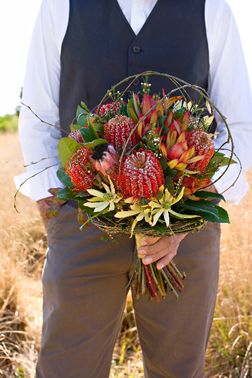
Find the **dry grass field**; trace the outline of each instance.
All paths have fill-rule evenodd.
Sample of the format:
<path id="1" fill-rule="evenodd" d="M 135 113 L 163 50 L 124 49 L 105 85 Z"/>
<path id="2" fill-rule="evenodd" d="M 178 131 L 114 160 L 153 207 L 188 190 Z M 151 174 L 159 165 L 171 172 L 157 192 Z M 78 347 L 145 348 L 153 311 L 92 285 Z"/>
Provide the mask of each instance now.
<path id="1" fill-rule="evenodd" d="M 12 176 L 22 171 L 22 161 L 16 133 L 0 134 L 0 158 L 2 163 L 0 174 L 0 196 L 1 200 L 0 211 L 0 255 L 1 259 L 0 270 L 0 377 L 6 378 L 15 377 L 20 377 L 30 378 L 34 376 L 34 368 L 39 344 L 41 320 L 41 292 L 40 275 L 46 247 L 46 239 L 36 206 L 22 196 L 18 199 L 19 215 L 13 208 L 13 198 L 15 190 L 12 180 Z M 251 277 L 252 267 L 252 233 L 250 228 L 252 223 L 252 190 L 238 207 L 227 205 L 231 218 L 231 225 L 222 226 L 221 267 L 218 297 L 214 321 L 207 353 L 207 377 L 224 378 L 247 378 L 252 377 L 252 281 Z M 131 304 L 129 299 L 121 332 L 115 350 L 111 377 L 143 377 L 141 357 Z M 252 173 L 248 177 L 252 185 Z"/>

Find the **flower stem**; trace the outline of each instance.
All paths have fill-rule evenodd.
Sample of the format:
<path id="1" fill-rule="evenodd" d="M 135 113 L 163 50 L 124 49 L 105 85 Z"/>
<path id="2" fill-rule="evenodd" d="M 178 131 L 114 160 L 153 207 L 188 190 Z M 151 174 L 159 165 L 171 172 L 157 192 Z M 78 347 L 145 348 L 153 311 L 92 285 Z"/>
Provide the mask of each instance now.
<path id="1" fill-rule="evenodd" d="M 141 288 L 142 276 L 143 272 L 142 270 L 141 263 L 140 259 L 138 259 L 137 266 L 137 282 L 136 295 L 138 299 L 139 299 L 139 298 L 141 294 Z"/>
<path id="2" fill-rule="evenodd" d="M 165 297 L 167 293 L 166 287 L 165 289 L 164 279 L 160 270 L 157 270 L 156 266 L 155 268 L 157 271 L 158 276 L 160 284 L 160 287 L 161 285 L 163 292 L 165 293 Z"/>
<path id="3" fill-rule="evenodd" d="M 165 269 L 161 269 L 160 271 L 163 276 L 165 281 L 169 287 L 172 292 L 173 292 L 177 299 L 178 299 L 178 294 L 174 287 L 171 283 L 164 270 Z"/>
<path id="4" fill-rule="evenodd" d="M 166 294 L 162 289 L 159 281 L 159 277 L 157 276 L 154 268 L 155 266 L 154 264 L 150 264 L 149 266 L 151 273 L 151 275 L 154 281 L 161 296 L 161 297 L 165 297 L 166 295 Z"/>
<path id="5" fill-rule="evenodd" d="M 184 287 L 183 283 L 180 277 L 180 276 L 177 275 L 176 271 L 174 271 L 172 266 L 169 263 L 166 268 L 170 274 L 173 278 L 179 291 L 183 291 L 182 290 Z"/>
<path id="6" fill-rule="evenodd" d="M 176 265 L 172 260 L 170 263 L 170 264 L 172 267 L 183 281 L 186 277 L 186 276 L 185 272 L 181 273 L 183 272 L 180 272 Z"/>
<path id="7" fill-rule="evenodd" d="M 144 295 L 146 291 L 146 278 L 143 263 L 142 265 L 142 261 L 140 265 L 141 269 L 141 278 L 142 276 L 141 281 L 141 295 Z"/>
<path id="8" fill-rule="evenodd" d="M 153 298 L 158 299 L 158 294 L 155 287 L 154 283 L 153 283 L 151 275 L 149 270 L 147 266 L 144 265 L 144 269 L 146 276 L 149 289 L 152 297 L 155 297 Z"/>

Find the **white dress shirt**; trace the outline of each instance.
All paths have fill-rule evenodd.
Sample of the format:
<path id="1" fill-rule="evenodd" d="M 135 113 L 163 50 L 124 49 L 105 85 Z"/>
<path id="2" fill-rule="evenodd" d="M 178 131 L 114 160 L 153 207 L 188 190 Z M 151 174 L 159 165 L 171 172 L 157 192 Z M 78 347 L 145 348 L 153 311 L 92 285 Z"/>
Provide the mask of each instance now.
<path id="1" fill-rule="evenodd" d="M 251 143 L 252 139 L 252 99 L 244 57 L 239 36 L 234 18 L 230 9 L 225 0 L 206 0 L 205 13 L 206 28 L 209 51 L 210 68 L 209 75 L 209 94 L 211 99 L 227 118 L 235 144 L 235 151 L 242 163 L 243 171 L 237 183 L 225 193 L 226 199 L 237 204 L 249 188 L 243 173 L 252 165 Z M 23 92 L 23 102 L 31 107 L 36 114 L 49 123 L 59 125 L 59 108 L 60 58 L 62 42 L 66 32 L 69 16 L 69 0 L 43 0 L 33 33 L 29 52 Z M 62 183 L 58 179 L 56 173 L 59 163 L 57 147 L 61 134 L 57 129 L 41 122 L 26 108 L 22 106 L 19 124 L 19 132 L 24 161 L 27 166 L 26 171 L 15 178 L 17 189 L 26 179 L 33 176 L 22 185 L 20 191 L 25 195 L 36 201 L 49 196 L 48 189 L 55 187 L 62 187 Z M 136 35 L 137 35 L 158 0 L 118 0 L 121 9 Z M 239 170 L 238 165 L 232 165 L 222 179 L 216 183 L 217 191 L 222 192 L 232 184 Z M 216 146 L 220 146 L 226 138 L 226 133 L 222 123 L 218 120 L 218 135 L 215 142 Z"/>

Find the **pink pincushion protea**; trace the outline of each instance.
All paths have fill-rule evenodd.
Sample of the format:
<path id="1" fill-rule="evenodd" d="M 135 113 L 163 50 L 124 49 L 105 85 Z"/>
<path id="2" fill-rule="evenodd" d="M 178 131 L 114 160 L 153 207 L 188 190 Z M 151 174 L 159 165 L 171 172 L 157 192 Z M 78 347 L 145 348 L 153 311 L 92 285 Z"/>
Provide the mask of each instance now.
<path id="1" fill-rule="evenodd" d="M 187 142 L 189 147 L 194 147 L 195 149 L 195 154 L 199 156 L 203 156 L 203 158 L 197 162 L 188 165 L 188 169 L 192 170 L 196 170 L 202 172 L 204 172 L 211 159 L 214 154 L 215 150 L 213 141 L 210 135 L 204 131 L 200 129 L 198 130 L 194 130 L 190 132 L 187 138 Z"/>
<path id="2" fill-rule="evenodd" d="M 89 150 L 84 147 L 80 147 L 73 155 L 68 161 L 66 165 L 66 172 L 74 185 L 74 191 L 79 192 L 85 191 L 92 188 L 95 179 L 95 175 L 92 169 L 92 165 L 90 163 L 90 158 L 91 154 L 90 150 Z"/>
<path id="3" fill-rule="evenodd" d="M 121 170 L 119 176 L 118 184 L 125 198 L 126 197 L 133 197 L 136 199 L 145 198 L 150 199 L 155 196 L 159 189 L 164 183 L 164 176 L 162 168 L 160 163 L 158 159 L 151 150 L 139 150 L 138 151 L 134 151 L 131 155 L 127 156 L 123 159 Z"/>
<path id="4" fill-rule="evenodd" d="M 132 119 L 124 115 L 118 115 L 109 120 L 104 126 L 104 136 L 108 143 L 112 144 L 117 152 L 121 153 L 127 141 L 129 136 L 133 129 L 134 129 L 135 125 Z M 138 136 L 137 131 L 134 131 L 131 136 L 126 148 L 126 151 L 128 151 L 134 146 L 138 143 Z"/>
<path id="5" fill-rule="evenodd" d="M 67 136 L 70 138 L 75 140 L 76 141 L 81 144 L 84 143 L 83 137 L 82 136 L 80 130 L 74 130 L 76 131 L 71 131 L 69 135 Z"/>
<path id="6" fill-rule="evenodd" d="M 109 175 L 112 177 L 116 174 L 118 170 L 118 166 L 119 158 L 117 153 L 112 145 L 106 145 L 101 145 L 96 147 L 92 156 L 91 160 L 95 169 L 104 175 Z"/>

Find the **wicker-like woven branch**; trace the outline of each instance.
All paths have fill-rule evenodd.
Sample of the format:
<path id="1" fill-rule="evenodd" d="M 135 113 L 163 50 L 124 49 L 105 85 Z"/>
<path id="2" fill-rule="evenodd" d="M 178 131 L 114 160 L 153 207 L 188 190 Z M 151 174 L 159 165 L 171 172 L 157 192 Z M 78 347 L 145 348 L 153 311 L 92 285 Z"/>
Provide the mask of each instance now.
<path id="1" fill-rule="evenodd" d="M 146 235 L 154 237 L 165 236 L 165 235 L 170 236 L 180 233 L 196 232 L 200 230 L 206 226 L 207 222 L 202 218 L 197 218 L 193 219 L 179 220 L 171 223 L 169 227 L 158 228 L 154 228 L 143 223 L 136 226 L 134 234 L 144 233 Z M 131 234 L 131 226 L 130 222 L 125 221 L 120 221 L 109 218 L 101 217 L 96 217 L 91 220 L 92 224 L 110 236 L 122 233 L 127 235 Z"/>

